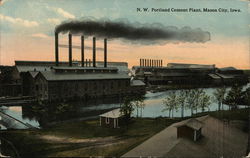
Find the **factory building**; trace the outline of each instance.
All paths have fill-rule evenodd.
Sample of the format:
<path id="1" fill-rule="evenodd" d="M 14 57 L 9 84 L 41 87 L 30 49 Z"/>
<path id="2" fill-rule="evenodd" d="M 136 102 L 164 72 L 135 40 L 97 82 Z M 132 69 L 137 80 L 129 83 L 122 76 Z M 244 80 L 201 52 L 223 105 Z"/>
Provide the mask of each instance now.
<path id="1" fill-rule="evenodd" d="M 17 80 L 22 84 L 22 92 L 23 96 L 33 96 L 40 100 L 53 101 L 61 100 L 65 101 L 77 99 L 85 99 L 103 97 L 123 96 L 126 95 L 141 94 L 145 94 L 145 84 L 141 81 L 131 80 L 131 78 L 128 74 L 128 64 L 125 62 L 107 62 L 107 39 L 104 39 L 104 61 L 96 61 L 96 38 L 93 36 L 93 58 L 92 60 L 84 58 L 84 39 L 81 35 L 81 61 L 72 61 L 72 35 L 69 34 L 69 62 L 59 62 L 58 34 L 55 34 L 55 62 L 43 61 L 16 61 L 15 70 L 14 72 Z"/>
<path id="2" fill-rule="evenodd" d="M 41 100 L 46 100 L 50 101 L 57 100 L 71 100 L 80 98 L 82 99 L 86 99 L 100 97 L 111 96 L 126 95 L 131 90 L 130 83 L 130 77 L 125 73 L 118 72 L 117 68 L 75 68 L 71 67 L 71 68 L 66 67 L 64 68 L 59 67 L 55 67 L 50 71 L 43 71 L 39 72 L 36 78 L 37 97 Z"/>
<path id="3" fill-rule="evenodd" d="M 240 83 L 244 84 L 248 82 L 247 77 L 242 70 L 238 70 L 234 68 L 230 68 L 220 69 L 216 68 L 215 65 L 206 65 L 194 64 L 172 63 L 168 63 L 167 66 L 163 66 L 162 60 L 145 59 L 140 59 L 140 66 L 132 66 L 132 71 L 135 78 L 143 81 L 149 85 L 156 85 L 179 84 L 194 84 L 199 85 L 197 84 L 205 85 L 228 84 Z"/>

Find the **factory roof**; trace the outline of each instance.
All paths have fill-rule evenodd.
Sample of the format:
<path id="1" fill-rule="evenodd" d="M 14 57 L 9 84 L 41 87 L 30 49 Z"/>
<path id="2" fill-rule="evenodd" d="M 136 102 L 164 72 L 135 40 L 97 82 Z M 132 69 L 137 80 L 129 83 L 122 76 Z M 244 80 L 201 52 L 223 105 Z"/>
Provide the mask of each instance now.
<path id="1" fill-rule="evenodd" d="M 144 75 L 152 75 L 152 72 L 144 72 Z"/>
<path id="2" fill-rule="evenodd" d="M 181 63 L 168 63 L 167 65 L 168 67 L 177 68 L 215 68 L 215 65 L 210 65 L 196 64 Z"/>
<path id="3" fill-rule="evenodd" d="M 57 73 L 50 71 L 41 71 L 40 74 L 48 81 L 55 81 L 74 80 L 93 80 L 116 79 L 130 79 L 130 77 L 125 73 L 86 73 L 82 74 L 74 73 Z"/>
<path id="4" fill-rule="evenodd" d="M 232 75 L 228 75 L 227 73 L 227 75 L 219 73 L 217 73 L 215 74 L 225 79 L 231 79 L 235 77 Z"/>
<path id="5" fill-rule="evenodd" d="M 220 79 L 222 78 L 215 74 L 210 74 L 212 73 L 208 74 L 211 78 L 216 79 Z"/>
<path id="6" fill-rule="evenodd" d="M 101 117 L 114 118 L 118 118 L 122 116 L 123 116 L 123 115 L 120 110 L 120 108 L 115 109 L 113 110 L 100 115 Z"/>
<path id="7" fill-rule="evenodd" d="M 40 72 L 36 71 L 29 71 L 30 74 L 34 79 L 38 74 Z"/>
<path id="8" fill-rule="evenodd" d="M 187 126 L 195 130 L 198 130 L 204 126 L 204 123 L 194 118 L 192 118 L 187 120 L 186 120 L 177 125 L 176 127 L 185 126 Z"/>
<path id="9" fill-rule="evenodd" d="M 190 74 L 191 73 L 186 73 L 182 72 L 184 73 L 179 72 L 181 73 L 175 72 L 168 72 L 166 73 L 160 73 L 160 76 L 164 76 L 162 77 L 166 76 L 164 77 L 173 76 L 173 77 L 176 76 L 189 76 Z"/>
<path id="10" fill-rule="evenodd" d="M 132 80 L 131 83 L 132 86 L 145 86 L 145 83 L 140 80 Z"/>
<path id="11" fill-rule="evenodd" d="M 219 70 L 223 71 L 234 70 L 238 70 L 236 68 L 232 67 L 223 67 L 225 68 L 220 68 Z"/>
<path id="12" fill-rule="evenodd" d="M 72 67 L 66 66 L 55 66 L 57 67 L 52 67 L 52 69 L 59 70 L 119 70 L 115 67 L 87 67 L 73 66 Z"/>
<path id="13" fill-rule="evenodd" d="M 34 71 L 51 71 L 51 66 L 31 66 L 17 65 L 16 67 L 19 73 L 23 72 Z"/>

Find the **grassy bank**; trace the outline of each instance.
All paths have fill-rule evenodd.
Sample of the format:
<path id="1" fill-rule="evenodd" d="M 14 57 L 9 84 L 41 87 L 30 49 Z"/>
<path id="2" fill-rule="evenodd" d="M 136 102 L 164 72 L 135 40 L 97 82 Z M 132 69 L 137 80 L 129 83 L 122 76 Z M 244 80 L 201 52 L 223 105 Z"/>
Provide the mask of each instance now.
<path id="1" fill-rule="evenodd" d="M 210 115 L 221 120 L 235 120 L 248 121 L 250 112 L 250 108 L 247 108 L 243 109 L 228 110 L 220 111 L 216 111 L 208 112 L 198 113 L 193 116 L 196 117 L 207 115 Z"/>
<path id="2" fill-rule="evenodd" d="M 55 156 L 72 156 L 76 157 L 83 156 L 120 156 L 147 139 L 171 124 L 179 120 L 176 119 L 160 118 L 153 119 L 144 118 L 140 118 L 136 119 L 133 119 L 131 123 L 128 128 L 124 127 L 117 129 L 104 128 L 99 126 L 99 120 L 82 121 L 78 121 L 70 123 L 61 123 L 49 128 L 38 130 L 20 130 L 10 131 L 0 134 L 5 138 L 11 141 L 16 147 L 22 157 Z"/>

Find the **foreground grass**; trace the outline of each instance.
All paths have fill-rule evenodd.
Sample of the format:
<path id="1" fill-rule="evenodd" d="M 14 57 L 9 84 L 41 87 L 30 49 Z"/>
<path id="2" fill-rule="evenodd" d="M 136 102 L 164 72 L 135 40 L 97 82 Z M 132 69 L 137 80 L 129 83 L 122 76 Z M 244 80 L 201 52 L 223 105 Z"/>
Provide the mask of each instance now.
<path id="1" fill-rule="evenodd" d="M 212 116 L 221 120 L 235 120 L 248 121 L 250 113 L 250 108 L 246 108 L 242 109 L 228 110 L 221 111 L 218 111 L 206 112 L 195 114 L 194 117 L 205 116 L 203 115 L 208 115 Z"/>
<path id="2" fill-rule="evenodd" d="M 133 118 L 131 124 L 127 127 L 122 127 L 118 129 L 112 129 L 99 126 L 99 120 L 81 121 L 62 123 L 55 125 L 55 126 L 39 130 L 18 130 L 10 131 L 0 134 L 5 138 L 11 141 L 16 147 L 22 157 L 28 157 L 61 156 L 65 157 L 94 156 L 120 156 L 133 148 L 152 136 L 173 123 L 179 121 L 178 119 L 158 118 L 153 119 L 147 118 Z M 74 139 L 78 140 L 83 139 L 91 139 L 108 137 L 112 137 L 115 141 L 108 142 L 105 144 L 99 145 L 95 143 L 77 142 L 74 143 L 53 141 L 42 139 L 42 136 L 48 136 L 53 136 Z"/>

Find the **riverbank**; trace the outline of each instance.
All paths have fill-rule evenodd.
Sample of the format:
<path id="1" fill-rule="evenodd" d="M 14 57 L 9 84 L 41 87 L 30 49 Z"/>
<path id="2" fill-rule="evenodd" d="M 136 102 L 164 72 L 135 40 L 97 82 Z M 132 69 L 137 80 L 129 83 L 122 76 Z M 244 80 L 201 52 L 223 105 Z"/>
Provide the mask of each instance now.
<path id="1" fill-rule="evenodd" d="M 183 120 L 179 118 L 173 118 L 159 117 L 157 118 L 133 118 L 131 123 L 128 128 L 124 127 L 117 129 L 104 128 L 99 126 L 99 119 L 78 121 L 72 122 L 65 122 L 59 123 L 53 126 L 38 130 L 37 129 L 27 130 L 16 130 L 1 132 L 2 136 L 12 142 L 22 157 L 45 157 L 50 156 L 55 157 L 60 156 L 67 157 L 71 156 L 75 157 L 84 156 L 120 156 L 146 140 L 165 128 L 176 122 Z M 194 117 L 208 114 L 212 116 L 229 122 L 229 124 L 242 125 L 237 127 L 246 132 L 248 131 L 247 124 L 249 112 L 249 109 L 237 109 L 239 110 L 227 111 L 219 111 L 194 114 Z M 189 118 L 187 117 L 183 119 Z"/>

